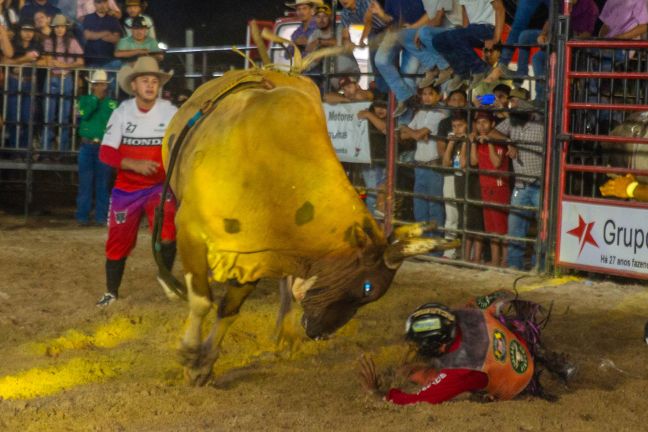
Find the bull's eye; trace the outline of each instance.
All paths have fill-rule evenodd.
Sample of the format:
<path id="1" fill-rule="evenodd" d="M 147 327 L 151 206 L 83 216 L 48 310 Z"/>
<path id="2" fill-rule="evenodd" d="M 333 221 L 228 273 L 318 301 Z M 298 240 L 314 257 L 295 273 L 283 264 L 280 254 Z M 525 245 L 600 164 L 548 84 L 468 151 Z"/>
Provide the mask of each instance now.
<path id="1" fill-rule="evenodd" d="M 363 292 L 365 296 L 367 296 L 371 294 L 373 290 L 373 287 L 370 281 L 365 281 L 363 285 Z"/>

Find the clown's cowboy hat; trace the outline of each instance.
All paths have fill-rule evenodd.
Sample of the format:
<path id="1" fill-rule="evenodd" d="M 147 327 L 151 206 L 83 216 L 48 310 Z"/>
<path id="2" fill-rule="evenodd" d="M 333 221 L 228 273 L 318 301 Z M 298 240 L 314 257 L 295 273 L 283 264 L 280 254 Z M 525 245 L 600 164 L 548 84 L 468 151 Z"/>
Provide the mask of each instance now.
<path id="1" fill-rule="evenodd" d="M 133 94 L 130 84 L 131 84 L 132 80 L 141 75 L 152 75 L 157 76 L 160 81 L 160 87 L 164 86 L 170 79 L 173 75 L 173 73 L 160 70 L 158 63 L 154 58 L 148 56 L 144 56 L 137 59 L 137 61 L 132 65 L 125 65 L 117 72 L 117 81 L 121 89 L 127 94 L 132 96 Z"/>

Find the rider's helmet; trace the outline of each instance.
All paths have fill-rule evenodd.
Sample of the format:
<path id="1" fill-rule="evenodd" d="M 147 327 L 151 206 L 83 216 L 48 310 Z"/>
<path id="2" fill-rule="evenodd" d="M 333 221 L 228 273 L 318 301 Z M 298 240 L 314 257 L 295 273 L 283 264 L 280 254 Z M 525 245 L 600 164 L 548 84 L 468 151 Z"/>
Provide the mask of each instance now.
<path id="1" fill-rule="evenodd" d="M 408 318 L 406 324 L 406 339 L 415 343 L 418 347 L 418 353 L 423 356 L 430 357 L 438 357 L 441 353 L 441 347 L 450 343 L 454 340 L 456 332 L 456 318 L 449 308 L 444 305 L 436 303 L 428 303 L 418 307 Z"/>

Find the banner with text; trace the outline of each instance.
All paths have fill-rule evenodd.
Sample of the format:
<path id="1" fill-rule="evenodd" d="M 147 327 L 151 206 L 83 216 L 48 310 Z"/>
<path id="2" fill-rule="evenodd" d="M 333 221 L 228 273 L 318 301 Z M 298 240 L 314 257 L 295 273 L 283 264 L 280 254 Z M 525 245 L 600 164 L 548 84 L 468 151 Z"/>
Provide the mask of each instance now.
<path id="1" fill-rule="evenodd" d="M 604 273 L 611 270 L 642 278 L 648 278 L 648 210 L 628 207 L 598 205 L 564 201 L 562 205 L 562 217 L 560 237 L 560 263 L 581 265 L 599 269 Z"/>
<path id="2" fill-rule="evenodd" d="M 357 119 L 357 113 L 362 110 L 366 109 L 370 106 L 370 102 L 354 102 L 356 103 L 323 104 L 327 122 L 328 132 L 337 155 L 341 162 L 360 163 L 371 163 L 370 149 L 369 144 L 368 121 Z"/>

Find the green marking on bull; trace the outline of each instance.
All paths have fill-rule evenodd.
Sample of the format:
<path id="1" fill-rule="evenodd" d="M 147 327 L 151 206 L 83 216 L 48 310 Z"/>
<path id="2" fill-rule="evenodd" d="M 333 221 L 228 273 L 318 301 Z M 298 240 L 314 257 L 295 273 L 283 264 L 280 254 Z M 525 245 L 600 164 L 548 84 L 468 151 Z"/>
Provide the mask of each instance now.
<path id="1" fill-rule="evenodd" d="M 226 233 L 232 234 L 236 234 L 236 233 L 240 232 L 240 223 L 238 219 L 224 219 L 223 221 L 224 225 L 224 229 Z"/>
<path id="2" fill-rule="evenodd" d="M 308 200 L 296 211 L 295 218 L 295 223 L 299 226 L 306 224 L 310 222 L 314 219 L 314 207 Z"/>

